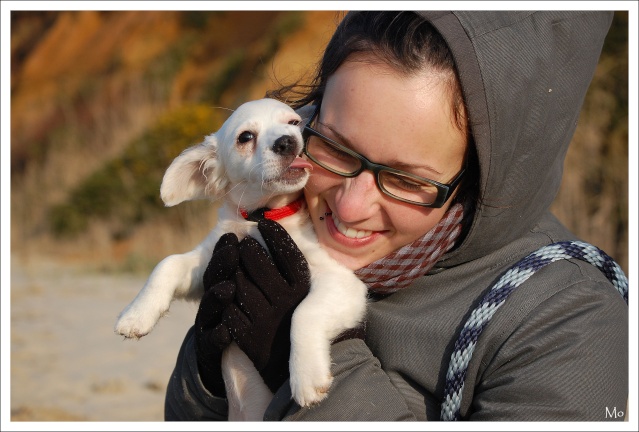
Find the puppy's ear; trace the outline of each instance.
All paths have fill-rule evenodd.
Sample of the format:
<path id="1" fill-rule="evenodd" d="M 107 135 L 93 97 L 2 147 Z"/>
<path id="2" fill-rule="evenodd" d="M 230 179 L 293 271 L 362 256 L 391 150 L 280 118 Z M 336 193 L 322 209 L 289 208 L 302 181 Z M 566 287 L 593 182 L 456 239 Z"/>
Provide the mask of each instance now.
<path id="1" fill-rule="evenodd" d="M 215 135 L 210 135 L 200 144 L 186 149 L 171 163 L 164 176 L 160 191 L 160 195 L 166 206 L 173 206 L 185 201 L 208 198 L 214 199 L 223 192 L 227 184 L 223 168 L 217 157 L 217 143 Z"/>

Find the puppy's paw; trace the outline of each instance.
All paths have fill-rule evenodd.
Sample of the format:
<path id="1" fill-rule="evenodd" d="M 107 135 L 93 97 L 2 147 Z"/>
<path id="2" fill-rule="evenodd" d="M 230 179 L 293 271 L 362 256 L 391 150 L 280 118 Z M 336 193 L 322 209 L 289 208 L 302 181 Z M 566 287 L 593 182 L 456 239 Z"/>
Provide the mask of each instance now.
<path id="1" fill-rule="evenodd" d="M 333 380 L 332 375 L 328 374 L 322 378 L 314 380 L 296 380 L 291 377 L 291 385 L 292 395 L 295 401 L 302 407 L 307 407 L 320 402 L 327 396 Z"/>
<path id="2" fill-rule="evenodd" d="M 330 355 L 326 354 L 317 354 L 313 356 L 292 356 L 290 364 L 290 380 L 292 395 L 294 399 L 300 406 L 305 407 L 318 403 L 326 397 L 333 381 L 333 377 L 330 371 Z"/>
<path id="3" fill-rule="evenodd" d="M 130 339 L 138 339 L 150 333 L 162 314 L 157 312 L 156 314 L 142 310 L 134 305 L 129 305 L 120 315 L 115 325 L 114 331 L 118 334 Z"/>

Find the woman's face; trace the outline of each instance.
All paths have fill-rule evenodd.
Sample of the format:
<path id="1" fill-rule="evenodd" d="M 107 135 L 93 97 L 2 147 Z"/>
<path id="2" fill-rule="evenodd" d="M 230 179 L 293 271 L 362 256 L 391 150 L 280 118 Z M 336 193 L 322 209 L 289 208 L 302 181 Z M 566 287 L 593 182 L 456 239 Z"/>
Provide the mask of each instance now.
<path id="1" fill-rule="evenodd" d="M 320 114 L 314 125 L 316 130 L 376 163 L 383 164 L 443 183 L 449 183 L 462 168 L 466 145 L 465 135 L 453 123 L 449 94 L 440 73 L 425 70 L 418 75 L 407 77 L 382 64 L 349 60 L 342 65 L 328 81 L 322 102 Z M 426 208 L 401 202 L 383 194 L 377 187 L 373 172 L 365 171 L 355 178 L 341 177 L 315 165 L 305 190 L 305 194 L 313 224 L 321 244 L 333 258 L 355 271 L 421 237 L 439 222 L 450 205 L 450 198 L 442 208 Z"/>

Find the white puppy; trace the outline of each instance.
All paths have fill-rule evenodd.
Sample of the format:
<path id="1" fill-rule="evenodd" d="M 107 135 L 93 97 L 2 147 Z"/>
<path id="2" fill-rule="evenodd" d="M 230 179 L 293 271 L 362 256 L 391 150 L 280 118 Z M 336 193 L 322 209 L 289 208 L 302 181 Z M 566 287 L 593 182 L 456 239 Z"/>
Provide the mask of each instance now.
<path id="1" fill-rule="evenodd" d="M 301 117 L 287 105 L 272 99 L 263 99 L 242 104 L 229 118 L 217 132 L 206 137 L 203 143 L 187 149 L 174 160 L 166 172 L 161 187 L 161 197 L 168 207 L 184 201 L 204 198 L 225 200 L 219 211 L 217 225 L 193 251 L 167 257 L 158 264 L 137 296 L 121 313 L 115 325 L 115 332 L 128 338 L 139 338 L 149 333 L 162 315 L 168 310 L 172 300 L 178 298 L 198 300 L 203 296 L 203 275 L 218 239 L 225 233 L 234 232 L 241 239 L 248 234 L 264 244 L 255 223 L 245 220 L 241 212 L 265 207 L 280 208 L 299 198 L 309 176 L 311 165 L 301 157 L 303 142 L 300 127 Z M 333 379 L 330 370 L 330 342 L 343 331 L 357 326 L 365 315 L 366 287 L 352 272 L 331 258 L 319 246 L 308 214 L 303 206 L 301 211 L 278 221 L 288 232 L 307 260 L 311 274 L 311 290 L 294 312 L 291 327 L 290 383 L 293 397 L 301 407 L 319 402 L 326 396 Z M 223 355 L 222 366 L 229 403 L 229 420 L 261 420 L 272 395 L 251 362 L 233 342 Z"/>

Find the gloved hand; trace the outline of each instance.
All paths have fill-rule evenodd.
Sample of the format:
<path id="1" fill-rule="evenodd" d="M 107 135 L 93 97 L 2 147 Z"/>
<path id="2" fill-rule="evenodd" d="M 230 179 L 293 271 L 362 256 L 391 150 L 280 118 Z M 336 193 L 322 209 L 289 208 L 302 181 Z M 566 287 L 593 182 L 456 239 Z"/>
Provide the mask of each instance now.
<path id="1" fill-rule="evenodd" d="M 235 290 L 235 286 L 232 280 L 239 266 L 239 243 L 236 234 L 225 234 L 219 240 L 214 249 L 213 253 L 203 277 L 204 291 L 195 320 L 195 339 L 196 357 L 201 380 L 205 387 L 214 395 L 220 397 L 225 397 L 225 389 L 221 371 L 221 359 L 222 351 L 229 345 L 232 340 L 227 328 L 222 322 L 223 310 L 232 302 Z"/>
<path id="2" fill-rule="evenodd" d="M 276 222 L 265 219 L 258 221 L 258 228 L 272 256 L 272 259 L 261 245 L 252 237 L 247 237 L 240 242 L 239 249 L 240 266 L 235 278 L 235 302 L 225 310 L 223 320 L 237 344 L 252 361 L 269 388 L 274 392 L 285 382 L 289 375 L 290 331 L 292 314 L 299 303 L 305 298 L 310 288 L 310 274 L 307 262 L 303 255 L 287 232 Z"/>

